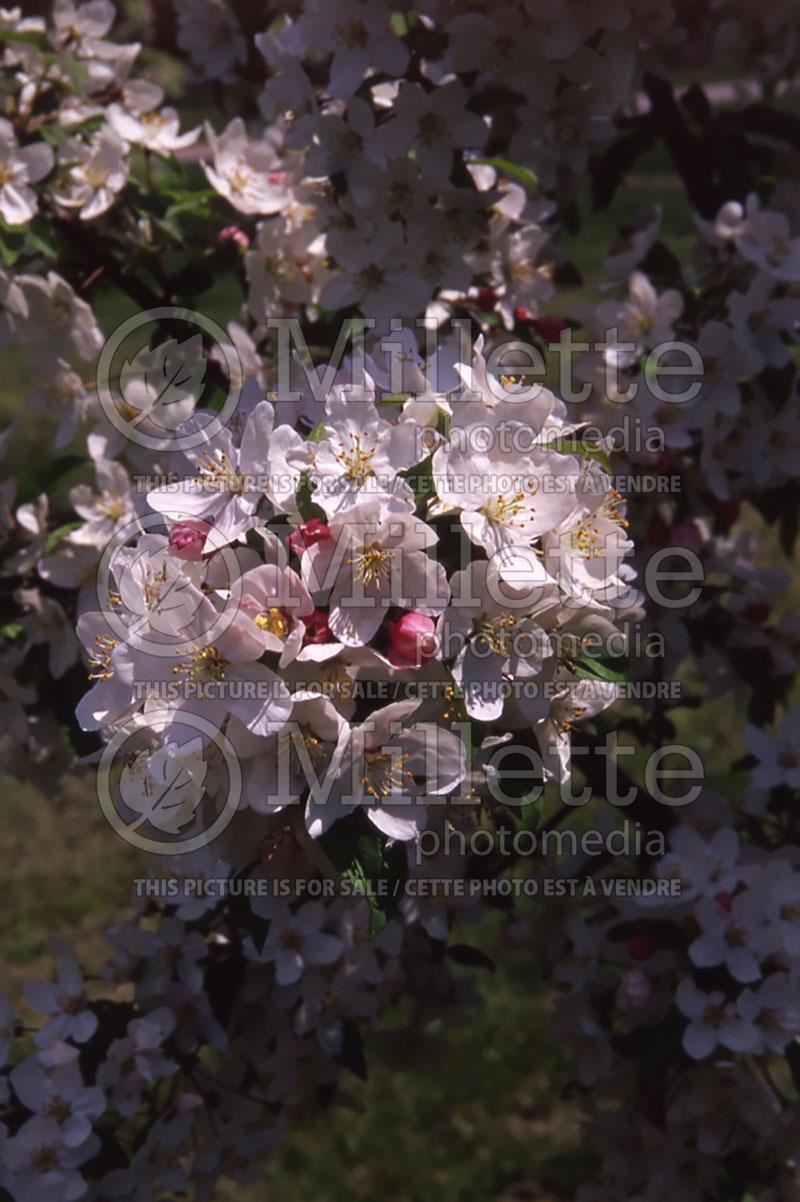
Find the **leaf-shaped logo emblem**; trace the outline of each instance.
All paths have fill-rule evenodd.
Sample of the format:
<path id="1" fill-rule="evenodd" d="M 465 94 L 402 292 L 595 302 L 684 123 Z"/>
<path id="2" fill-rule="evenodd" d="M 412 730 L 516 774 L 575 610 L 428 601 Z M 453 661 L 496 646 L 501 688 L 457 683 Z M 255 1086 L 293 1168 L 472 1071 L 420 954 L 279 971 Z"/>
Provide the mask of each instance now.
<path id="1" fill-rule="evenodd" d="M 205 793 L 205 780 L 208 764 L 203 758 L 204 742 L 199 736 L 182 745 L 171 742 L 151 753 L 142 751 L 132 763 L 123 769 L 119 785 L 121 798 L 127 807 L 140 816 L 129 827 L 133 831 L 146 822 L 156 829 L 168 834 L 177 835 L 193 818 Z"/>
<path id="2" fill-rule="evenodd" d="M 135 427 L 146 418 L 163 429 L 173 431 L 190 415 L 199 396 L 205 376 L 207 364 L 203 352 L 202 334 L 197 333 L 180 342 L 172 339 L 153 348 L 148 346 L 141 349 L 131 361 L 126 361 L 120 374 L 119 386 L 123 399 L 137 414 L 130 424 Z"/>
<path id="3" fill-rule="evenodd" d="M 123 548 L 112 561 L 112 568 L 122 603 L 136 618 L 130 628 L 133 634 L 138 634 L 143 627 L 155 633 L 178 636 L 193 619 L 204 598 L 201 588 L 208 566 L 203 563 L 185 563 L 165 555 L 162 548 L 148 545 L 141 549 Z"/>

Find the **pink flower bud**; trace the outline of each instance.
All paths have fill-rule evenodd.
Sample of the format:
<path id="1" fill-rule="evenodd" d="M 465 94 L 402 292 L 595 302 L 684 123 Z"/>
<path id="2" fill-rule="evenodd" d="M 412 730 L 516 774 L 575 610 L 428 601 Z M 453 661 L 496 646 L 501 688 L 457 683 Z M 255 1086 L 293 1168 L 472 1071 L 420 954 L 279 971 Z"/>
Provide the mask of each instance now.
<path id="1" fill-rule="evenodd" d="M 651 935 L 647 934 L 642 934 L 631 937 L 627 942 L 627 949 L 630 956 L 634 959 L 639 961 L 643 961 L 652 957 L 657 949 L 657 944 Z"/>
<path id="2" fill-rule="evenodd" d="M 773 611 L 773 607 L 765 600 L 757 600 L 745 606 L 742 612 L 743 617 L 757 625 L 762 625 L 768 620 Z"/>
<path id="3" fill-rule="evenodd" d="M 546 343 L 558 343 L 562 332 L 567 328 L 565 322 L 557 317 L 546 315 L 532 320 L 532 325 L 534 329 Z"/>
<path id="4" fill-rule="evenodd" d="M 671 530 L 671 538 L 677 546 L 688 548 L 696 548 L 701 546 L 702 542 L 701 534 L 693 522 L 676 523 Z"/>
<path id="5" fill-rule="evenodd" d="M 730 913 L 732 908 L 732 895 L 727 891 L 723 890 L 714 895 L 713 900 L 717 902 L 726 912 Z"/>
<path id="6" fill-rule="evenodd" d="M 390 642 L 390 646 L 386 654 L 390 663 L 396 668 L 420 668 L 435 655 L 437 647 L 434 622 L 431 617 L 414 612 L 404 614 L 397 623 L 387 622 L 386 627 Z"/>
<path id="7" fill-rule="evenodd" d="M 332 537 L 330 529 L 324 522 L 317 518 L 313 518 L 300 524 L 286 539 L 288 546 L 299 556 L 307 549 L 316 543 Z"/>
<path id="8" fill-rule="evenodd" d="M 483 312 L 491 312 L 494 310 L 498 300 L 498 294 L 489 288 L 481 288 L 475 299 L 476 306 Z"/>
<path id="9" fill-rule="evenodd" d="M 233 225 L 226 227 L 219 232 L 219 240 L 223 242 L 229 240 L 233 241 L 244 248 L 248 248 L 250 244 L 249 236 L 237 226 Z"/>
<path id="10" fill-rule="evenodd" d="M 713 499 L 711 502 L 712 511 L 719 522 L 726 531 L 738 520 L 741 510 L 741 505 L 739 501 L 735 500 L 728 501 Z"/>
<path id="11" fill-rule="evenodd" d="M 305 626 L 305 634 L 303 640 L 303 645 L 314 644 L 322 644 L 329 641 L 330 635 L 327 615 L 323 610 L 315 609 L 313 613 L 302 619 Z"/>
<path id="12" fill-rule="evenodd" d="M 203 556 L 203 550 L 207 536 L 211 528 L 210 523 L 197 519 L 188 519 L 175 523 L 169 535 L 169 547 L 170 553 L 181 559 L 194 562 L 200 561 Z"/>

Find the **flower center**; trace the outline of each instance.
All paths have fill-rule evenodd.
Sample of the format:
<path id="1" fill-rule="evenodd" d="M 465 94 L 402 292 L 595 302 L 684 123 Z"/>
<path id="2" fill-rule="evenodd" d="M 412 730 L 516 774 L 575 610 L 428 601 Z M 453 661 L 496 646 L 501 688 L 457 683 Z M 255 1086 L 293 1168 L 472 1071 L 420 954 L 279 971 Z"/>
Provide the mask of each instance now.
<path id="1" fill-rule="evenodd" d="M 366 753 L 364 760 L 364 774 L 361 780 L 365 791 L 378 801 L 395 793 L 402 793 L 404 787 L 414 783 L 412 773 L 401 766 L 409 759 L 408 753 L 399 755 L 379 750 Z"/>
<path id="2" fill-rule="evenodd" d="M 361 21 L 352 19 L 336 25 L 333 30 L 335 39 L 349 49 L 362 48 L 366 46 L 368 39 L 368 32 Z"/>
<path id="3" fill-rule="evenodd" d="M 448 129 L 446 121 L 439 114 L 430 113 L 421 118 L 418 125 L 419 137 L 423 145 L 430 147 L 447 139 Z"/>
<path id="4" fill-rule="evenodd" d="M 52 1146 L 42 1145 L 31 1151 L 29 1164 L 34 1173 L 43 1175 L 53 1171 L 58 1168 L 59 1162 L 58 1150 Z"/>
<path id="5" fill-rule="evenodd" d="M 391 568 L 396 552 L 381 547 L 375 542 L 359 553 L 345 562 L 353 566 L 354 578 L 366 585 L 375 584 L 376 590 L 380 593 L 382 579 L 389 579 L 391 574 Z"/>
<path id="6" fill-rule="evenodd" d="M 516 622 L 514 615 L 502 613 L 497 617 L 491 620 L 484 614 L 473 622 L 474 627 L 473 642 L 485 642 L 490 646 L 493 653 L 504 657 L 510 654 L 510 641 Z"/>
<path id="7" fill-rule="evenodd" d="M 204 699 L 203 687 L 203 683 L 224 681 L 229 662 L 224 659 L 216 648 L 210 645 L 204 646 L 192 645 L 189 657 L 172 668 L 175 675 L 182 674 L 184 680 L 190 679 L 200 684 L 199 697 Z M 180 650 L 176 650 L 176 654 L 181 654 Z"/>
<path id="8" fill-rule="evenodd" d="M 90 665 L 93 670 L 89 674 L 89 680 L 108 680 L 113 676 L 114 672 L 111 662 L 111 655 L 117 644 L 117 640 L 109 635 L 103 634 L 95 636 L 95 649 L 90 654 Z"/>
<path id="9" fill-rule="evenodd" d="M 367 477 L 373 474 L 372 461 L 376 453 L 377 445 L 368 450 L 362 443 L 362 437 L 366 439 L 368 435 L 365 430 L 362 434 L 349 433 L 349 447 L 340 442 L 341 449 L 335 456 L 336 460 L 345 468 L 345 477 L 363 486 Z"/>
<path id="10" fill-rule="evenodd" d="M 519 516 L 524 512 L 523 502 L 525 498 L 525 492 L 519 492 L 512 496 L 498 495 L 487 500 L 480 510 L 490 523 L 497 525 L 520 526 L 525 525 L 524 518 Z"/>
<path id="11" fill-rule="evenodd" d="M 243 477 L 237 473 L 230 467 L 225 450 L 217 449 L 213 451 L 206 450 L 198 457 L 196 481 L 205 484 L 212 484 L 222 487 L 232 495 L 238 495 L 242 493 L 244 486 Z"/>
<path id="12" fill-rule="evenodd" d="M 229 176 L 229 184 L 232 192 L 239 195 L 245 191 L 251 185 L 252 179 L 252 174 L 250 169 L 239 164 Z"/>
<path id="13" fill-rule="evenodd" d="M 259 628 L 284 639 L 288 633 L 290 624 L 287 617 L 279 607 L 272 607 L 257 615 L 254 620 Z"/>
<path id="14" fill-rule="evenodd" d="M 126 501 L 120 494 L 118 490 L 105 490 L 97 503 L 97 509 L 106 516 L 114 521 L 121 520 L 126 514 L 127 510 Z"/>
<path id="15" fill-rule="evenodd" d="M 44 1109 L 44 1113 L 59 1123 L 64 1123 L 71 1114 L 71 1105 L 60 1095 L 55 1095 L 49 1100 Z"/>
<path id="16" fill-rule="evenodd" d="M 108 179 L 108 173 L 107 169 L 96 166 L 89 165 L 84 168 L 83 173 L 86 180 L 93 188 L 99 189 L 106 186 Z"/>

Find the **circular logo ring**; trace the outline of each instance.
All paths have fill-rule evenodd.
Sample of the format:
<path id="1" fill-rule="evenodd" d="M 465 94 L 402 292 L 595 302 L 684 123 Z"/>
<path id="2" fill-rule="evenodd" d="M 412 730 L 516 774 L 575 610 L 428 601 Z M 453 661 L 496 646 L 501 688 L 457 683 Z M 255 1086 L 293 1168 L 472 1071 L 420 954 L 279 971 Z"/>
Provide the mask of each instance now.
<path id="1" fill-rule="evenodd" d="M 103 553 L 97 571 L 97 590 L 98 608 L 104 615 L 106 623 L 117 640 L 130 644 L 143 653 L 161 658 L 172 658 L 175 654 L 175 646 L 187 641 L 178 637 L 169 642 L 159 641 L 137 634 L 115 611 L 109 582 L 113 571 L 113 556 L 135 535 L 140 535 L 154 526 L 161 528 L 165 517 L 159 513 L 150 513 L 134 519 L 116 531 Z M 240 590 L 236 584 L 241 578 L 241 569 L 233 547 L 227 543 L 221 543 L 214 550 L 219 553 L 229 573 L 229 592 L 222 609 L 208 631 L 203 634 L 208 643 L 212 643 L 228 629 L 234 620 L 238 611 L 238 597 Z M 214 528 L 210 527 L 209 537 L 213 543 Z"/>
<path id="2" fill-rule="evenodd" d="M 163 451 L 168 448 L 164 444 L 172 444 L 172 449 L 189 450 L 205 443 L 227 425 L 238 405 L 242 389 L 243 371 L 239 354 L 227 332 L 214 320 L 196 311 L 177 306 L 164 306 L 138 312 L 125 320 L 110 336 L 103 347 L 97 364 L 97 393 L 101 407 L 115 429 L 130 441 L 148 449 Z M 143 419 L 126 420 L 117 405 L 110 381 L 113 358 L 125 339 L 142 326 L 167 319 L 180 320 L 200 328 L 222 352 L 228 373 L 229 385 L 227 396 L 220 413 L 209 416 L 213 419 L 201 429 L 182 436 L 166 435 L 159 437 L 148 434 L 138 429 L 138 421 Z"/>
<path id="3" fill-rule="evenodd" d="M 177 842 L 155 839 L 144 836 L 123 821 L 112 796 L 110 780 L 112 765 L 123 744 L 141 731 L 123 728 L 117 731 L 103 751 L 98 767 L 97 792 L 101 810 L 112 828 L 124 841 L 150 854 L 184 855 L 208 846 L 227 828 L 238 808 L 242 790 L 242 775 L 241 766 L 232 745 L 226 735 L 206 719 L 189 711 L 162 709 L 147 713 L 148 726 L 159 734 L 159 722 L 162 730 L 177 720 L 183 725 L 191 727 L 213 742 L 224 758 L 229 774 L 228 792 L 224 806 L 209 830 Z"/>

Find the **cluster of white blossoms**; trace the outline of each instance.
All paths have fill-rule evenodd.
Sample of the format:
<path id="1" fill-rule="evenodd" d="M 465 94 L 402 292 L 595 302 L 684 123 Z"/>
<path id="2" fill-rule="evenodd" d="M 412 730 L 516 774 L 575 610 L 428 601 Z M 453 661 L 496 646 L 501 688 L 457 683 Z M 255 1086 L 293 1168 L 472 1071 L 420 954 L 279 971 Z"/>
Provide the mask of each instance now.
<path id="1" fill-rule="evenodd" d="M 165 101 L 170 79 L 137 43 L 120 44 L 110 0 L 57 0 L 51 20 L 0 9 L 0 55 L 9 83 L 0 131 L 0 347 L 16 344 L 32 382 L 24 407 L 52 422 L 58 461 L 1 488 L 2 575 L 17 611 L 0 629 L 0 749 L 10 773 L 57 768 L 76 679 L 80 754 L 96 762 L 115 811 L 162 856 L 131 918 L 110 931 L 111 959 L 92 981 L 62 946 L 55 981 L 29 983 L 25 998 L 44 1018 L 30 1045 L 13 1006 L 0 997 L 0 1190 L 17 1202 L 138 1202 L 187 1190 L 211 1199 L 220 1176 L 256 1181 L 259 1158 L 279 1141 L 289 1104 L 332 1097 L 341 1068 L 364 1073 L 360 1031 L 412 993 L 426 1016 L 474 1000 L 444 954 L 454 920 L 481 917 L 482 895 L 461 887 L 490 869 L 464 855 L 421 852 L 509 826 L 530 838 L 569 827 L 570 804 L 545 819 L 535 800 L 540 779 L 564 790 L 576 768 L 590 783 L 603 836 L 657 827 L 645 850 L 530 857 L 523 876 L 540 891 L 515 911 L 509 930 L 560 991 L 558 1031 L 572 1045 L 595 1166 L 578 1202 L 782 1202 L 796 1194 L 800 878 L 796 816 L 798 710 L 791 707 L 800 625 L 776 608 L 790 577 L 764 557 L 755 531 L 736 526 L 746 501 L 793 547 L 792 480 L 798 447 L 796 341 L 800 312 L 800 212 L 796 198 L 797 27 L 791 4 L 726 0 L 701 13 L 651 0 L 520 0 L 496 7 L 432 0 L 405 12 L 377 0 L 305 0 L 263 19 L 227 0 L 153 0 L 153 36 L 185 57 L 224 115 L 191 130 Z M 689 190 L 698 242 L 682 264 L 671 254 L 659 211 L 634 219 L 606 260 L 601 303 L 569 306 L 563 228 L 576 222 L 586 175 L 607 169 L 602 148 L 644 118 L 659 108 L 652 74 L 706 39 L 746 75 L 729 100 L 744 125 L 727 129 L 740 168 L 698 184 L 700 154 L 675 152 L 676 103 L 661 130 Z M 630 674 L 668 684 L 691 663 L 691 688 L 729 697 L 735 715 L 727 795 L 697 788 L 683 809 L 651 774 L 628 802 L 603 803 L 591 720 L 619 700 L 618 634 L 661 640 L 659 664 L 633 662 Z M 224 316 L 239 368 L 217 348 L 203 355 L 242 395 L 227 422 L 201 400 L 203 370 L 191 370 L 166 407 L 144 356 L 119 371 L 123 421 L 112 420 L 95 378 L 106 284 L 144 308 L 201 308 L 216 273 L 234 276 L 241 308 Z M 503 344 L 514 335 L 551 354 L 571 333 L 553 308 L 596 344 L 574 357 L 576 394 L 535 385 Z M 339 330 L 364 318 L 366 342 L 328 373 L 310 371 L 282 340 L 287 321 L 335 359 Z M 645 747 L 675 743 L 669 705 L 621 711 Z M 692 556 L 693 605 L 666 589 L 650 563 L 669 548 Z M 609 469 L 624 478 L 675 478 L 680 486 L 625 502 Z M 592 882 L 568 903 L 547 887 L 554 877 Z M 763 81 L 783 107 L 740 106 Z M 655 887 L 627 897 L 613 887 L 624 876 Z M 688 95 L 687 112 L 711 120 Z M 14 430 L 0 448 L 10 464 Z"/>

